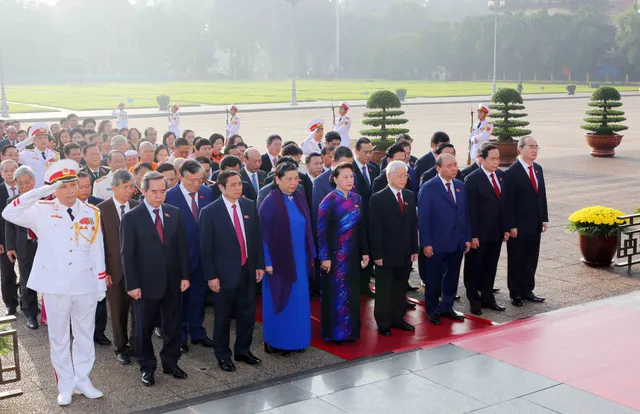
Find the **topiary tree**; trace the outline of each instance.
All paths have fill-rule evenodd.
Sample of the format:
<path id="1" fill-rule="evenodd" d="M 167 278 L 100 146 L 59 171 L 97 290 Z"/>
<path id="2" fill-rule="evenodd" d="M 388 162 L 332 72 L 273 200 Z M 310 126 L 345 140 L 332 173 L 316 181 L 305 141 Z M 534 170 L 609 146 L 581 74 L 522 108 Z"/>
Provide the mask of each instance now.
<path id="1" fill-rule="evenodd" d="M 624 111 L 611 109 L 622 107 L 621 96 L 616 88 L 604 86 L 597 89 L 593 92 L 589 106 L 599 108 L 586 111 L 586 115 L 591 115 L 583 120 L 588 123 L 580 126 L 594 135 L 614 135 L 618 132 L 629 128 L 626 126 L 616 124 L 626 120 Z"/>
<path id="2" fill-rule="evenodd" d="M 522 128 L 530 124 L 528 121 L 520 120 L 516 118 L 522 118 L 528 115 L 522 112 L 512 112 L 524 110 L 525 108 L 521 94 L 517 90 L 510 88 L 502 88 L 494 94 L 491 101 L 490 108 L 497 112 L 493 112 L 489 115 L 493 120 L 494 128 L 492 134 L 495 138 L 495 142 L 502 143 L 515 143 L 514 138 L 522 137 L 531 134 L 531 130 Z"/>
<path id="3" fill-rule="evenodd" d="M 370 95 L 367 101 L 366 107 L 370 109 L 379 109 L 376 111 L 365 112 L 364 117 L 363 124 L 380 128 L 360 130 L 360 132 L 363 136 L 372 137 L 372 141 L 378 150 L 384 150 L 393 144 L 387 137 L 409 132 L 409 129 L 392 127 L 388 129 L 388 125 L 401 125 L 407 123 L 408 119 L 396 118 L 406 112 L 399 110 L 394 110 L 391 108 L 401 108 L 401 102 L 396 94 L 387 90 L 378 91 Z"/>

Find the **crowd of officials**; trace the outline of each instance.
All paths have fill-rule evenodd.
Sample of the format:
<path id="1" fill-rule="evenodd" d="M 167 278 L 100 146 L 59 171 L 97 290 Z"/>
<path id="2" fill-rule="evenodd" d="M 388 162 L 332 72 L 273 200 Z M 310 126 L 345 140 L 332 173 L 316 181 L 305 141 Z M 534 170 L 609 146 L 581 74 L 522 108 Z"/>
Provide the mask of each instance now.
<path id="1" fill-rule="evenodd" d="M 178 105 L 173 106 L 168 131 L 159 139 L 157 130 L 129 128 L 123 103 L 114 112 L 119 127 L 72 115 L 51 126 L 36 124 L 23 131 L 18 122 L 1 122 L 0 205 L 5 206 L 0 223 L 0 266 L 3 299 L 10 315 L 21 309 L 31 330 L 47 322 L 61 405 L 69 404 L 74 389 L 93 399 L 102 396 L 88 378 L 95 357 L 94 342 L 107 347 L 113 341 L 117 362 L 126 365 L 137 359 L 143 385 L 154 385 L 157 362 L 151 339 L 154 334 L 162 338 L 161 371 L 181 380 L 188 375 L 177 365 L 181 354 L 189 351 L 189 344 L 212 348 L 222 371 L 235 371 L 234 361 L 255 365 L 263 362 L 251 352 L 257 300 L 261 300 L 265 352 L 284 356 L 305 350 L 311 343 L 311 300 L 321 300 L 321 339 L 340 343 L 359 340 L 361 296 L 375 297 L 374 315 L 380 336 L 391 336 L 393 328 L 411 332 L 416 328 L 405 321 L 409 275 L 415 263 L 425 288 L 425 304 L 430 323 L 440 326 L 442 317 L 463 322 L 464 315 L 454 310 L 461 266 L 464 259 L 464 284 L 470 312 L 479 316 L 483 309 L 506 310 L 495 298 L 494 283 L 502 245 L 506 243 L 508 258 L 508 288 L 513 307 L 545 300 L 533 294 L 541 235 L 546 229 L 548 218 L 543 170 L 535 161 L 539 148 L 532 136 L 518 142 L 519 159 L 505 171 L 499 170 L 500 154 L 497 146 L 477 140 L 484 127 L 470 137 L 470 146 L 476 145 L 473 163 L 459 170 L 455 149 L 444 131 L 431 136 L 431 150 L 419 158 L 411 155 L 412 139 L 407 133 L 398 137 L 379 164 L 373 162 L 374 144 L 367 138 L 356 139 L 351 148 L 345 145 L 348 105 L 341 106 L 339 131 L 325 131 L 321 119 L 310 122 L 309 137 L 300 144 L 271 134 L 263 152 L 242 142 L 235 104 L 226 135 L 197 136 L 193 130 L 179 131 Z M 206 304 L 214 306 L 214 328 L 203 326 Z M 111 316 L 112 340 L 105 335 L 108 308 Z M 232 351 L 230 334 L 232 319 L 236 324 Z M 70 320 L 74 345 L 70 353 Z M 478 114 L 489 112 L 482 104 Z M 375 277 L 375 294 L 369 284 Z"/>

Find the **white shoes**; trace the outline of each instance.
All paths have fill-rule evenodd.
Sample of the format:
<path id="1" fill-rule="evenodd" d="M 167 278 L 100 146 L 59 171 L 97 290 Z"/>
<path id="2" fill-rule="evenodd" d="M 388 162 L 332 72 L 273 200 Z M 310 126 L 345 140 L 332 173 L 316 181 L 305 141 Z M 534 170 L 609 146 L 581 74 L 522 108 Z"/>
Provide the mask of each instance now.
<path id="1" fill-rule="evenodd" d="M 70 404 L 72 400 L 72 392 L 60 392 L 57 398 L 57 404 L 60 406 L 65 406 Z"/>
<path id="2" fill-rule="evenodd" d="M 86 398 L 93 399 L 97 399 L 103 397 L 104 394 L 91 385 L 90 384 L 88 385 L 82 385 L 84 386 L 77 385 L 75 391 L 74 389 L 74 393 L 81 394 L 83 394 Z"/>

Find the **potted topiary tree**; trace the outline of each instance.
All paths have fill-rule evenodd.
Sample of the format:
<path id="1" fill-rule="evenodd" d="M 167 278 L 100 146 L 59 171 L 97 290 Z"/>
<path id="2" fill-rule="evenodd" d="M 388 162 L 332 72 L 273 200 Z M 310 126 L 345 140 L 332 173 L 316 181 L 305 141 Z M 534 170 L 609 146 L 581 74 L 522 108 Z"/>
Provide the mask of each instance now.
<path id="1" fill-rule="evenodd" d="M 577 85 L 575 84 L 569 84 L 565 86 L 567 87 L 566 88 L 568 95 L 575 95 L 575 92 L 577 88 Z"/>
<path id="2" fill-rule="evenodd" d="M 580 127 L 590 132 L 585 133 L 587 143 L 591 148 L 590 154 L 595 157 L 613 157 L 615 154 L 615 149 L 621 142 L 623 136 L 616 133 L 627 129 L 629 127 L 617 124 L 626 120 L 624 111 L 612 109 L 622 107 L 621 96 L 617 89 L 612 87 L 603 86 L 593 92 L 589 106 L 597 108 L 586 111 L 588 117 L 584 119 L 586 123 Z"/>
<path id="3" fill-rule="evenodd" d="M 500 150 L 501 166 L 507 166 L 512 164 L 516 159 L 518 155 L 517 148 L 517 141 L 513 139 L 529 135 L 532 131 L 524 128 L 530 122 L 519 119 L 527 116 L 527 114 L 522 112 L 513 112 L 525 109 L 521 95 L 517 90 L 510 88 L 503 88 L 496 92 L 493 96 L 491 101 L 490 108 L 495 111 L 488 116 L 494 119 L 494 128 L 491 134 L 496 138 L 491 141 Z"/>
<path id="4" fill-rule="evenodd" d="M 404 101 L 406 97 L 407 93 L 407 89 L 403 88 L 400 88 L 396 90 L 396 94 L 398 97 L 400 101 Z"/>
<path id="5" fill-rule="evenodd" d="M 170 97 L 166 95 L 158 95 L 156 99 L 158 106 L 159 104 L 159 110 L 164 111 L 168 110 L 168 106 L 170 102 Z"/>
<path id="6" fill-rule="evenodd" d="M 376 111 L 364 112 L 364 117 L 363 124 L 369 126 L 378 127 L 359 131 L 364 136 L 371 137 L 374 145 L 374 153 L 373 158 L 375 162 L 379 162 L 384 155 L 387 148 L 391 146 L 394 142 L 388 139 L 388 137 L 397 135 L 409 132 L 409 129 L 393 127 L 389 128 L 388 125 L 402 125 L 408 122 L 406 118 L 396 118 L 406 113 L 399 109 L 393 109 L 401 107 L 401 103 L 397 95 L 392 92 L 387 90 L 378 91 L 370 95 L 367 101 L 366 107 L 370 109 L 376 109 Z"/>

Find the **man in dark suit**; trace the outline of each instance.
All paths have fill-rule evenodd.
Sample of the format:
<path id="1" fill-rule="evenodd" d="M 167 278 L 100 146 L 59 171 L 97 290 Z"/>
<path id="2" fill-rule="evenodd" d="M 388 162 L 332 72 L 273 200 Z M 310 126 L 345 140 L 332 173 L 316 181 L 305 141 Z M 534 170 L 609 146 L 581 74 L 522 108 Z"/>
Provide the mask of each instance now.
<path id="1" fill-rule="evenodd" d="M 209 187 L 212 191 L 213 200 L 217 200 L 222 194 L 217 183 L 218 175 L 223 171 L 230 170 L 240 172 L 242 168 L 242 162 L 240 158 L 229 154 L 228 156 L 224 157 L 220 163 L 220 170 L 215 172 L 212 178 L 215 181 Z M 257 201 L 257 193 L 252 185 L 248 182 L 242 180 L 242 197 L 247 198 L 255 202 Z"/>
<path id="2" fill-rule="evenodd" d="M 477 160 L 460 171 L 460 178 L 463 182 L 465 180 L 467 176 L 468 176 L 475 171 L 480 168 L 482 162 L 481 159 L 480 152 L 478 152 L 478 158 Z"/>
<path id="3" fill-rule="evenodd" d="M 272 171 L 277 161 L 280 157 L 279 155 L 282 148 L 282 139 L 279 135 L 275 134 L 269 136 L 266 143 L 267 153 L 263 154 L 262 156 L 260 169 L 267 174 Z"/>
<path id="4" fill-rule="evenodd" d="M 441 323 L 441 317 L 447 317 L 455 321 L 463 321 L 465 317 L 453 310 L 453 304 L 457 289 L 462 258 L 469 250 L 471 244 L 465 185 L 455 178 L 458 171 L 457 162 L 452 154 L 441 154 L 436 161 L 438 176 L 427 182 L 420 192 L 418 201 L 420 245 L 426 258 L 425 302 L 430 322 L 437 325 Z"/>
<path id="5" fill-rule="evenodd" d="M 404 142 L 408 143 L 408 150 L 405 146 L 405 151 L 408 151 L 408 161 L 406 162 L 408 166 L 415 169 L 415 165 L 418 159 L 416 156 L 411 155 L 411 148 L 413 144 L 413 138 L 407 133 L 402 133 L 396 138 L 395 142 L 396 144 Z M 380 160 L 380 164 L 379 168 L 382 170 L 385 169 L 389 162 L 386 156 Z"/>
<path id="6" fill-rule="evenodd" d="M 436 158 L 441 154 L 450 154 L 456 157 L 456 151 L 454 146 L 450 143 L 444 143 L 439 145 L 436 149 Z M 420 187 L 427 182 L 438 175 L 438 171 L 435 165 L 426 171 L 419 177 L 420 181 Z M 456 178 L 457 179 L 463 181 L 462 173 L 459 169 Z"/>
<path id="7" fill-rule="evenodd" d="M 250 183 L 253 187 L 256 193 L 257 194 L 264 185 L 264 181 L 267 175 L 268 174 L 260 169 L 262 161 L 261 155 L 257 149 L 253 148 L 248 148 L 244 153 L 244 166 L 240 171 L 241 176 L 243 181 Z"/>
<path id="8" fill-rule="evenodd" d="M 376 266 L 376 296 L 374 314 L 380 335 L 391 336 L 391 327 L 407 331 L 412 331 L 416 329 L 403 319 L 406 312 L 405 295 L 412 264 L 418 257 L 417 220 L 415 195 L 411 191 L 404 189 L 407 181 L 407 165 L 401 161 L 391 161 L 386 170 L 388 184 L 386 188 L 372 195 L 369 208 L 369 222 L 371 250 L 371 257 Z"/>
<path id="9" fill-rule="evenodd" d="M 544 302 L 544 298 L 536 296 L 533 292 L 535 285 L 535 275 L 538 263 L 541 235 L 547 229 L 548 213 L 545 182 L 542 167 L 535 162 L 539 148 L 536 140 L 531 137 L 522 137 L 518 143 L 519 159 L 507 169 L 503 194 L 504 200 L 504 208 L 507 226 L 510 231 L 510 237 L 507 243 L 508 257 L 508 285 L 513 306 L 523 306 L 523 300 L 528 300 L 532 302 Z"/>
<path id="10" fill-rule="evenodd" d="M 471 250 L 465 255 L 464 276 L 464 281 L 467 297 L 470 303 L 471 313 L 478 315 L 482 315 L 482 307 L 504 312 L 505 308 L 497 304 L 493 293 L 493 289 L 502 243 L 510 237 L 504 221 L 502 198 L 502 189 L 504 185 L 504 172 L 498 169 L 500 161 L 499 149 L 491 144 L 484 144 L 478 152 L 478 160 L 481 166 L 465 178 L 465 186 L 467 193 L 471 234 Z"/>
<path id="11" fill-rule="evenodd" d="M 213 201 L 213 194 L 210 188 L 202 185 L 204 177 L 204 170 L 201 164 L 194 160 L 187 160 L 180 166 L 181 183 L 167 192 L 166 203 L 180 209 L 186 232 L 190 263 L 190 289 L 182 294 L 181 301 L 181 351 L 188 352 L 187 340 L 190 336 L 192 344 L 199 344 L 208 348 L 213 347 L 213 341 L 206 335 L 206 331 L 203 325 L 207 285 L 203 275 L 200 257 L 199 236 L 200 231 L 199 224 L 199 213 L 202 209 Z"/>
<path id="12" fill-rule="evenodd" d="M 431 151 L 419 158 L 415 165 L 415 171 L 418 178 L 422 178 L 423 173 L 432 168 L 435 167 L 437 155 L 436 154 L 436 150 L 440 144 L 445 143 L 449 143 L 450 139 L 448 135 L 444 132 L 438 131 L 433 134 L 431 138 Z"/>
<path id="13" fill-rule="evenodd" d="M 402 145 L 394 144 L 386 150 L 387 158 L 392 161 L 401 161 L 406 163 L 406 153 Z M 407 171 L 408 179 L 405 188 L 411 191 L 416 195 L 418 191 L 418 180 L 414 170 L 409 166 Z M 384 189 L 387 185 L 387 176 L 385 170 L 382 170 L 377 178 L 373 182 L 372 194 Z"/>
<path id="14" fill-rule="evenodd" d="M 2 287 L 2 297 L 7 310 L 7 315 L 15 315 L 18 306 L 17 283 L 17 276 L 14 269 L 14 265 L 7 255 L 7 245 L 5 239 L 5 227 L 7 223 L 1 214 L 7 204 L 7 200 L 18 195 L 18 189 L 14 174 L 18 166 L 15 161 L 7 159 L 0 163 L 0 170 L 3 182 L 0 186 L 0 283 Z"/>
<path id="15" fill-rule="evenodd" d="M 177 364 L 180 357 L 180 294 L 189 288 L 189 257 L 186 234 L 180 210 L 165 203 L 167 184 L 163 174 L 152 171 L 143 176 L 142 185 L 144 201 L 123 216 L 120 232 L 123 269 L 128 295 L 134 299 L 134 310 L 136 322 L 136 355 L 141 371 L 141 381 L 146 387 L 155 384 L 154 375 L 157 365 L 151 337 L 158 314 L 162 311 L 163 333 L 163 347 L 160 353 L 163 372 L 182 380 L 188 376 Z"/>
<path id="16" fill-rule="evenodd" d="M 123 215 L 133 208 L 137 207 L 139 203 L 132 199 L 134 184 L 133 174 L 125 170 L 118 170 L 112 175 L 110 186 L 112 190 L 112 197 L 98 204 L 101 215 L 101 222 L 105 253 L 107 286 L 106 298 L 110 306 L 113 339 L 117 361 L 123 365 L 129 365 L 134 354 L 135 334 L 135 320 L 133 306 L 133 300 L 128 296 L 123 278 L 120 239 L 119 232 Z M 130 336 L 127 332 L 128 328 L 129 314 L 131 315 L 131 327 Z"/>
<path id="17" fill-rule="evenodd" d="M 330 178 L 333 170 L 333 166 L 340 164 L 344 162 L 351 164 L 353 161 L 353 153 L 350 148 L 344 147 L 337 147 L 334 153 L 333 164 L 332 168 L 319 175 L 313 182 L 313 191 L 311 215 L 314 227 L 317 222 L 318 208 L 324 198 L 335 189 L 330 185 Z M 357 185 L 353 189 L 357 192 Z"/>
<path id="18" fill-rule="evenodd" d="M 208 281 L 209 288 L 214 292 L 214 351 L 221 369 L 228 372 L 235 371 L 235 366 L 231 360 L 230 337 L 230 325 L 231 315 L 235 310 L 236 324 L 236 340 L 234 346 L 234 356 L 236 361 L 241 361 L 251 365 L 258 365 L 262 361 L 250 352 L 255 321 L 255 284 L 263 279 L 265 266 L 262 237 L 256 206 L 252 201 L 242 198 L 242 183 L 240 175 L 237 171 L 229 170 L 221 173 L 217 179 L 223 196 L 201 210 L 200 219 L 201 228 L 200 237 L 201 255 L 205 277 Z"/>

